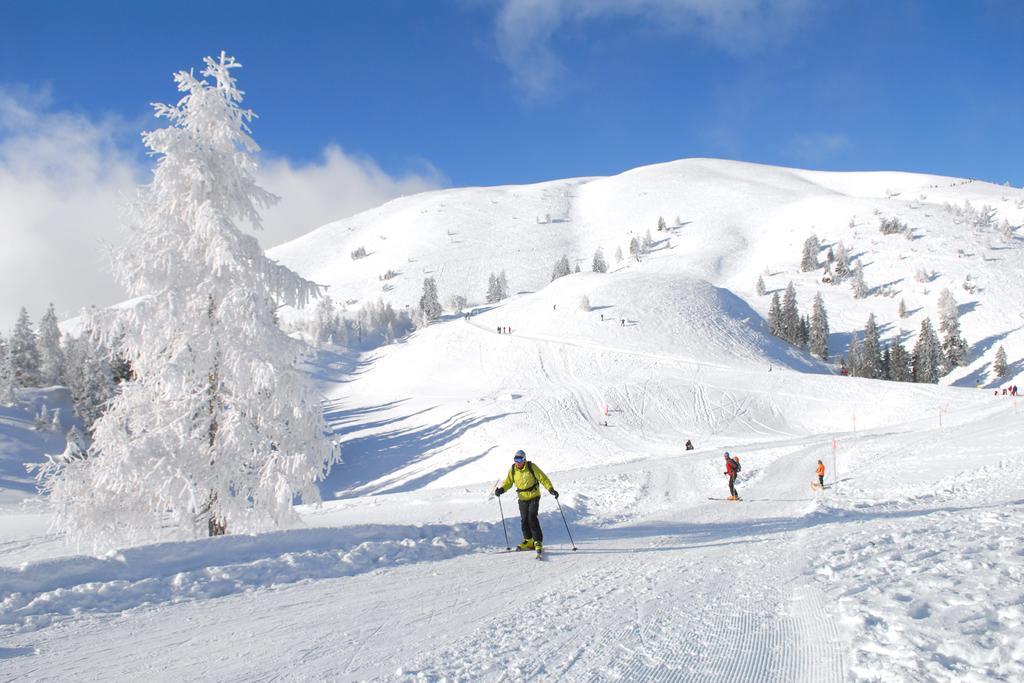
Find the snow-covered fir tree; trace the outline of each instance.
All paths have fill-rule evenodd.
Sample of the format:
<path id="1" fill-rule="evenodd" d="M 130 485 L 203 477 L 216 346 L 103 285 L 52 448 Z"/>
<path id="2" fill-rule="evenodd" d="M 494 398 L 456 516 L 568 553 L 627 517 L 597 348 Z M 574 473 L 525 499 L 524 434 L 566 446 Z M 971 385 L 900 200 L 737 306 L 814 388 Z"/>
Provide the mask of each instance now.
<path id="1" fill-rule="evenodd" d="M 783 297 L 782 304 L 782 319 L 781 323 L 782 331 L 782 338 L 794 345 L 800 345 L 800 314 L 794 284 L 790 281 Z"/>
<path id="2" fill-rule="evenodd" d="M 809 344 L 810 332 L 810 322 L 808 317 L 805 315 L 800 318 L 798 346 L 803 349 L 807 349 Z"/>
<path id="3" fill-rule="evenodd" d="M 650 252 L 653 247 L 653 241 L 651 233 L 649 229 L 646 232 L 644 237 L 641 242 L 640 247 L 641 252 L 646 254 Z"/>
<path id="4" fill-rule="evenodd" d="M 486 303 L 495 303 L 501 300 L 497 276 L 493 271 L 489 276 L 487 292 L 485 298 Z"/>
<path id="5" fill-rule="evenodd" d="M 7 406 L 15 404 L 17 400 L 15 375 L 8 342 L 1 334 L 0 336 L 0 405 Z"/>
<path id="6" fill-rule="evenodd" d="M 657 224 L 657 231 L 663 231 L 667 230 L 665 219 L 661 216 L 659 216 Z"/>
<path id="7" fill-rule="evenodd" d="M 614 256 L 616 263 L 621 263 L 624 259 L 622 250 L 621 247 L 617 247 Z"/>
<path id="8" fill-rule="evenodd" d="M 922 322 L 920 332 L 913 351 L 912 363 L 913 369 L 913 381 L 920 383 L 937 383 L 941 375 L 944 361 L 942 353 L 941 345 L 930 320 L 927 316 Z"/>
<path id="9" fill-rule="evenodd" d="M 942 335 L 942 348 L 947 370 L 966 365 L 967 361 L 968 344 L 962 336 L 959 323 L 959 308 L 955 299 L 948 289 L 944 288 L 940 293 L 938 305 L 939 311 L 939 331 Z"/>
<path id="10" fill-rule="evenodd" d="M 818 265 L 818 254 L 820 250 L 820 244 L 817 236 L 813 234 L 806 239 L 803 248 L 801 263 L 801 271 L 805 272 L 809 272 L 816 269 Z"/>
<path id="11" fill-rule="evenodd" d="M 335 341 L 339 325 L 339 320 L 333 299 L 329 295 L 325 294 L 318 299 L 314 312 L 313 329 L 313 335 L 317 342 L 322 343 L 326 343 Z"/>
<path id="12" fill-rule="evenodd" d="M 509 297 L 510 292 L 505 270 L 501 270 L 497 276 L 497 291 L 499 298 L 498 300 L 503 300 Z"/>
<path id="13" fill-rule="evenodd" d="M 808 346 L 810 353 L 816 357 L 828 361 L 828 346 L 829 326 L 827 314 L 820 292 L 814 298 L 810 323 Z"/>
<path id="14" fill-rule="evenodd" d="M 630 241 L 629 246 L 629 251 L 630 255 L 638 261 L 640 260 L 641 251 L 641 245 L 640 241 L 638 237 L 634 236 Z"/>
<path id="15" fill-rule="evenodd" d="M 598 247 L 594 254 L 592 262 L 592 271 L 599 273 L 606 273 L 608 269 L 608 265 L 604 257 L 602 249 Z"/>
<path id="16" fill-rule="evenodd" d="M 94 424 L 105 411 L 109 402 L 116 392 L 116 385 L 108 358 L 109 353 L 89 326 L 79 337 L 65 337 L 65 381 L 71 394 L 74 411 L 88 431 L 92 432 Z"/>
<path id="17" fill-rule="evenodd" d="M 842 241 L 838 241 L 834 247 L 833 280 L 833 284 L 837 284 L 841 282 L 850 274 L 849 255 L 846 247 Z"/>
<path id="18" fill-rule="evenodd" d="M 591 306 L 589 298 L 586 294 L 580 297 L 579 305 L 579 309 L 582 311 L 588 312 L 591 310 Z"/>
<path id="19" fill-rule="evenodd" d="M 893 381 L 908 382 L 913 381 L 912 365 L 912 358 L 903 345 L 899 341 L 891 343 L 887 348 L 888 356 L 887 378 Z"/>
<path id="20" fill-rule="evenodd" d="M 857 377 L 862 376 L 863 370 L 863 366 L 861 348 L 857 333 L 853 333 L 847 350 L 847 359 L 846 364 L 849 375 Z"/>
<path id="21" fill-rule="evenodd" d="M 875 317 L 871 312 L 865 327 L 863 342 L 861 348 L 861 372 L 860 376 L 877 379 L 883 377 L 882 366 L 882 355 L 878 329 Z"/>
<path id="22" fill-rule="evenodd" d="M 180 71 L 174 77 L 182 98 L 174 105 L 154 104 L 157 117 L 167 120 L 167 126 L 144 134 L 143 141 L 157 160 L 151 184 L 141 188 L 132 209 L 129 234 L 115 257 L 115 275 L 139 301 L 124 313 L 124 346 L 134 374 L 95 425 L 89 459 L 66 463 L 51 461 L 42 467 L 38 478 L 56 511 L 55 521 L 73 539 L 101 547 L 166 536 L 169 524 L 179 537 L 263 529 L 295 518 L 293 503 L 320 500 L 316 484 L 339 458 L 326 436 L 320 403 L 306 375 L 297 367 L 308 347 L 286 335 L 275 322 L 278 304 L 302 308 L 318 293 L 318 286 L 266 257 L 255 237 L 240 230 L 236 220 L 261 229 L 260 210 L 277 199 L 256 184 L 256 144 L 248 133 L 252 112 L 241 108 L 242 95 L 231 72 L 241 65 L 222 53 L 218 59 L 206 58 L 202 72 Z"/>
<path id="23" fill-rule="evenodd" d="M 906 307 L 905 300 L 901 298 L 898 307 L 898 316 L 902 319 L 907 317 L 907 311 Z"/>
<path id="24" fill-rule="evenodd" d="M 564 255 L 559 259 L 558 259 L 554 265 L 552 272 L 551 281 L 552 281 L 571 274 L 572 270 L 568 259 L 566 255 Z"/>
<path id="25" fill-rule="evenodd" d="M 774 335 L 779 337 L 783 337 L 783 318 L 782 309 L 779 296 L 778 291 L 773 292 L 768 313 L 768 323 L 770 332 Z"/>
<path id="26" fill-rule="evenodd" d="M 756 291 L 759 296 L 765 295 L 766 291 L 766 287 L 762 276 L 760 274 L 756 283 Z"/>
<path id="27" fill-rule="evenodd" d="M 1004 346 L 1000 345 L 997 350 L 993 365 L 993 372 L 998 377 L 1005 377 L 1008 373 L 1008 368 L 1007 355 Z"/>
<path id="28" fill-rule="evenodd" d="M 581 272 L 581 268 L 579 264 L 580 263 L 577 263 L 574 268 L 573 271 L 575 273 L 579 273 Z"/>
<path id="29" fill-rule="evenodd" d="M 442 311 L 435 279 L 431 277 L 424 278 L 423 291 L 419 303 L 419 308 L 424 319 L 428 322 L 441 317 Z"/>
<path id="30" fill-rule="evenodd" d="M 42 386 L 50 386 L 62 383 L 63 373 L 63 352 L 61 346 L 61 333 L 52 302 L 39 323 L 38 345 L 40 356 L 40 381 Z"/>
<path id="31" fill-rule="evenodd" d="M 864 280 L 863 269 L 859 263 L 851 269 L 851 287 L 854 298 L 859 299 L 865 298 L 868 294 L 869 290 Z"/>
<path id="32" fill-rule="evenodd" d="M 39 385 L 40 373 L 40 357 L 38 345 L 38 338 L 31 323 L 27 310 L 22 306 L 14 328 L 8 341 L 14 371 L 16 386 L 21 387 L 34 387 Z"/>
<path id="33" fill-rule="evenodd" d="M 450 297 L 449 302 L 450 309 L 456 313 L 462 313 L 467 306 L 467 298 L 462 295 L 454 295 Z"/>

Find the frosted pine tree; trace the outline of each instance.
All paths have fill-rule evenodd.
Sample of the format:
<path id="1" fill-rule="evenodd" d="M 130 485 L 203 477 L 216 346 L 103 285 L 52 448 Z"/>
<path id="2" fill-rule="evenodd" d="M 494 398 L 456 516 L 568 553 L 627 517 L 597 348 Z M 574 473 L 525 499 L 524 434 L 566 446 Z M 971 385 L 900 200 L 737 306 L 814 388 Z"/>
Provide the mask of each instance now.
<path id="1" fill-rule="evenodd" d="M 14 371 L 16 386 L 21 387 L 33 387 L 38 386 L 40 375 L 40 356 L 38 346 L 38 338 L 32 326 L 26 309 L 22 307 L 8 343 Z"/>
<path id="2" fill-rule="evenodd" d="M 913 381 L 920 383 L 937 383 L 941 375 L 943 363 L 942 348 L 929 318 L 926 317 L 922 322 L 920 332 L 913 351 Z"/>
<path id="3" fill-rule="evenodd" d="M 563 255 L 555 264 L 552 271 L 551 281 L 552 281 L 571 274 L 572 271 L 567 256 Z"/>
<path id="4" fill-rule="evenodd" d="M 39 325 L 38 347 L 40 354 L 40 381 L 42 386 L 50 386 L 62 383 L 63 373 L 63 352 L 61 346 L 61 335 L 53 305 L 51 302 Z"/>
<path id="5" fill-rule="evenodd" d="M 805 272 L 809 272 L 816 269 L 818 264 L 818 254 L 820 250 L 820 244 L 816 235 L 812 234 L 804 243 L 801 261 L 801 271 Z"/>
<path id="6" fill-rule="evenodd" d="M 16 388 L 13 365 L 10 354 L 8 341 L 0 334 L 0 405 L 5 406 L 14 405 L 17 401 Z"/>
<path id="7" fill-rule="evenodd" d="M 879 334 L 875 317 L 872 312 L 869 317 L 865 327 L 863 343 L 861 347 L 861 358 L 862 372 L 861 376 L 876 379 L 882 377 L 882 361 Z"/>
<path id="8" fill-rule="evenodd" d="M 773 293 L 768 312 L 768 323 L 770 332 L 774 335 L 779 337 L 783 337 L 783 316 L 778 291 Z"/>
<path id="9" fill-rule="evenodd" d="M 762 276 L 760 274 L 756 283 L 756 291 L 759 296 L 762 296 L 766 294 L 766 287 Z"/>
<path id="10" fill-rule="evenodd" d="M 959 322 L 959 309 L 955 299 L 948 289 L 944 288 L 940 294 L 938 305 L 940 320 L 939 330 L 942 335 L 942 349 L 946 364 L 948 370 L 966 365 L 968 346 L 961 333 Z"/>
<path id="11" fill-rule="evenodd" d="M 841 282 L 850 274 L 849 255 L 847 250 L 843 242 L 840 241 L 835 245 L 834 252 L 835 261 L 833 265 L 833 282 L 837 284 Z"/>
<path id="12" fill-rule="evenodd" d="M 782 331 L 782 337 L 794 345 L 799 345 L 800 341 L 800 317 L 798 304 L 794 284 L 790 281 L 783 297 L 782 304 L 782 319 L 781 323 Z"/>
<path id="13" fill-rule="evenodd" d="M 907 311 L 906 307 L 905 300 L 901 298 L 898 307 L 898 315 L 901 319 L 907 317 Z"/>
<path id="14" fill-rule="evenodd" d="M 817 293 L 813 303 L 809 334 L 809 350 L 812 355 L 823 360 L 828 361 L 828 346 L 829 326 L 827 314 L 820 293 Z"/>
<path id="15" fill-rule="evenodd" d="M 869 290 L 864 280 L 862 267 L 858 264 L 857 266 L 851 269 L 851 286 L 854 298 L 860 299 L 864 298 L 868 295 Z"/>
<path id="16" fill-rule="evenodd" d="M 423 291 L 419 303 L 420 310 L 425 320 L 429 322 L 438 318 L 442 313 L 442 308 L 440 303 L 435 279 L 432 276 L 424 279 Z"/>
<path id="17" fill-rule="evenodd" d="M 1007 355 L 1004 347 L 1000 345 L 997 350 L 993 366 L 993 371 L 997 377 L 1005 377 L 1008 373 Z"/>
<path id="18" fill-rule="evenodd" d="M 635 235 L 630 241 L 629 247 L 629 251 L 630 255 L 638 261 L 640 260 L 641 250 L 641 245 L 639 240 Z"/>
<path id="19" fill-rule="evenodd" d="M 659 216 L 657 224 L 657 231 L 666 231 L 667 229 L 665 219 L 661 216 Z"/>
<path id="20" fill-rule="evenodd" d="M 285 334 L 274 322 L 277 305 L 303 307 L 318 294 L 318 286 L 266 257 L 254 236 L 241 231 L 236 220 L 261 229 L 260 210 L 277 200 L 255 183 L 257 146 L 247 128 L 253 113 L 240 107 L 242 96 L 230 71 L 241 66 L 222 53 L 218 59 L 207 58 L 200 76 L 185 70 L 174 75 L 182 98 L 174 105 L 154 104 L 157 118 L 167 119 L 168 126 L 143 134 L 144 143 L 157 158 L 152 182 L 140 190 L 131 215 L 129 235 L 115 257 L 115 275 L 140 301 L 123 313 L 124 347 L 135 374 L 96 424 L 89 459 L 68 463 L 48 462 L 38 476 L 56 511 L 56 522 L 74 540 L 102 547 L 174 535 L 181 537 L 265 529 L 295 518 L 293 503 L 319 501 L 317 483 L 338 459 L 327 438 L 319 401 L 306 374 L 298 368 L 309 348 Z"/>
<path id="21" fill-rule="evenodd" d="M 886 349 L 889 353 L 888 374 L 888 379 L 893 381 L 908 382 L 913 381 L 913 376 L 911 368 L 911 357 L 902 344 L 898 342 L 895 342 Z"/>
<path id="22" fill-rule="evenodd" d="M 592 268 L 593 272 L 602 273 L 606 273 L 608 269 L 607 261 L 606 263 L 602 250 L 599 246 L 593 255 Z"/>
<path id="23" fill-rule="evenodd" d="M 850 376 L 860 377 L 863 373 L 863 366 L 861 348 L 857 334 L 853 333 L 848 347 L 847 356 L 847 365 Z"/>
<path id="24" fill-rule="evenodd" d="M 622 251 L 621 246 L 616 248 L 614 256 L 616 263 L 621 263 L 624 257 Z"/>
<path id="25" fill-rule="evenodd" d="M 501 270 L 497 277 L 497 285 L 498 299 L 499 301 L 508 298 L 509 294 L 509 287 L 505 271 Z"/>
<path id="26" fill-rule="evenodd" d="M 338 318 L 332 298 L 328 295 L 324 294 L 318 299 L 314 314 L 314 336 L 317 342 L 322 343 L 326 343 L 332 341 L 337 334 L 338 326 Z"/>
<path id="27" fill-rule="evenodd" d="M 496 274 L 492 272 L 489 276 L 487 292 L 485 299 L 486 303 L 495 303 L 501 300 L 498 287 L 498 283 Z"/>
<path id="28" fill-rule="evenodd" d="M 91 432 L 95 423 L 103 413 L 116 391 L 112 368 L 107 360 L 109 353 L 92 332 L 89 327 L 77 338 L 66 337 L 65 349 L 65 381 L 71 393 L 75 413 L 82 421 L 87 430 Z"/>

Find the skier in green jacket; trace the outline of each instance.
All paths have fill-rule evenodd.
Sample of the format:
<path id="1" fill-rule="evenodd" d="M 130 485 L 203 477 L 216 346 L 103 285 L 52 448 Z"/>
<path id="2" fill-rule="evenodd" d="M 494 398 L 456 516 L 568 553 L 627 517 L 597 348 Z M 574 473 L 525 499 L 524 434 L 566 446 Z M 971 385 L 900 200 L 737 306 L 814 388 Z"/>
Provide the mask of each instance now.
<path id="1" fill-rule="evenodd" d="M 525 452 L 519 449 L 514 456 L 514 463 L 502 484 L 495 489 L 494 494 L 499 497 L 514 484 L 518 495 L 523 541 L 517 546 L 518 550 L 534 549 L 541 554 L 543 547 L 543 535 L 538 516 L 540 497 L 540 486 L 543 485 L 556 500 L 560 496 L 545 473 L 534 463 L 527 461 Z"/>

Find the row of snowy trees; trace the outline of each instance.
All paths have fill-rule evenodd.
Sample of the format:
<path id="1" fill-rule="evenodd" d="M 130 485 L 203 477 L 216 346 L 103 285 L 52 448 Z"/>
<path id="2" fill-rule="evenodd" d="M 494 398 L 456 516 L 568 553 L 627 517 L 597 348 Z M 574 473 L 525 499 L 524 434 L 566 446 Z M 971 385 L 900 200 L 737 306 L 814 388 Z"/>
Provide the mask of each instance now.
<path id="1" fill-rule="evenodd" d="M 956 368 L 966 365 L 968 346 L 960 331 L 958 305 L 947 288 L 940 293 L 939 304 L 939 332 L 937 334 L 929 317 L 923 320 L 912 352 L 908 352 L 901 342 L 896 340 L 883 347 L 880 341 L 875 316 L 871 313 L 862 334 L 853 334 L 845 363 L 850 375 L 869 378 L 928 383 L 935 383 L 944 375 Z"/>
<path id="2" fill-rule="evenodd" d="M 131 376 L 131 369 L 126 359 L 116 351 L 118 339 L 116 334 L 99 334 L 88 322 L 84 332 L 78 336 L 62 335 L 56 317 L 52 303 L 35 330 L 26 309 L 22 308 L 15 326 L 8 339 L 0 338 L 0 403 L 11 404 L 15 403 L 16 389 L 62 385 L 69 388 L 75 412 L 88 432 L 115 394 L 119 385 Z M 90 322 L 93 317 L 88 313 L 83 313 L 83 318 Z M 112 339 L 110 343 L 104 342 L 104 338 Z"/>
<path id="3" fill-rule="evenodd" d="M 813 355 L 823 360 L 828 360 L 828 344 L 829 328 L 828 317 L 820 293 L 815 296 L 810 317 L 800 315 L 794 284 L 790 282 L 781 301 L 777 292 L 774 293 L 769 307 L 768 322 L 771 333 L 800 348 L 806 349 Z"/>

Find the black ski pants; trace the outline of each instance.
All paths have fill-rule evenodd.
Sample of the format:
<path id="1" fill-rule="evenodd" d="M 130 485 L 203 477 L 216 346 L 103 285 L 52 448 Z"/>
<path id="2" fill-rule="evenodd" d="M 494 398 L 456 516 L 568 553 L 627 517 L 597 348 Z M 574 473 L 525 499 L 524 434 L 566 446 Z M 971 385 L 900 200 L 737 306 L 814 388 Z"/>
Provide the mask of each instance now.
<path id="1" fill-rule="evenodd" d="M 819 484 L 823 489 L 824 485 L 824 475 L 819 475 Z"/>
<path id="2" fill-rule="evenodd" d="M 524 539 L 530 539 L 536 542 L 543 542 L 543 534 L 539 520 L 539 509 L 540 497 L 529 500 L 519 500 L 519 507 L 521 519 L 521 528 Z"/>
<path id="3" fill-rule="evenodd" d="M 736 479 L 736 475 L 731 475 L 728 480 L 730 495 L 734 497 L 738 497 L 736 491 L 734 484 Z"/>

